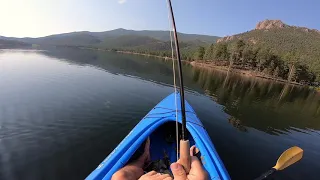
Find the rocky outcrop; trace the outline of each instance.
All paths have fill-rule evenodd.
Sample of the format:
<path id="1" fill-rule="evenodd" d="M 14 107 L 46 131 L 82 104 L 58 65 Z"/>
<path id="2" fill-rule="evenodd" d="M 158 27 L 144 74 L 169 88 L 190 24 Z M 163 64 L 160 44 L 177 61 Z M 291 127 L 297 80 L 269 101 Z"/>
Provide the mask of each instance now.
<path id="1" fill-rule="evenodd" d="M 266 20 L 262 21 L 257 24 L 255 29 L 258 30 L 265 30 L 278 28 L 278 29 L 287 27 L 289 26 L 285 24 L 280 20 Z"/>
<path id="2" fill-rule="evenodd" d="M 280 20 L 267 20 L 269 19 L 262 21 L 257 24 L 255 28 L 257 30 L 263 30 L 268 31 L 270 29 L 276 29 L 289 28 L 293 28 L 299 30 L 301 30 L 307 33 L 311 32 L 315 32 L 320 34 L 320 31 L 316 29 L 310 29 L 305 27 L 293 26 L 288 25 L 284 23 Z"/>
<path id="3" fill-rule="evenodd" d="M 217 43 L 231 41 L 235 39 L 237 37 L 233 36 L 228 36 L 221 38 L 217 40 Z"/>
<path id="4" fill-rule="evenodd" d="M 316 29 L 311 29 L 314 31 L 318 33 L 319 35 L 320 33 L 320 31 Z"/>
<path id="5" fill-rule="evenodd" d="M 256 44 L 257 42 L 258 41 L 254 38 L 249 38 L 248 41 L 253 44 Z"/>
<path id="6" fill-rule="evenodd" d="M 316 29 L 311 29 L 304 27 L 291 26 L 294 27 L 296 29 L 298 29 L 303 30 L 303 31 L 308 33 L 313 32 L 320 34 L 320 31 Z"/>
<path id="7" fill-rule="evenodd" d="M 266 19 L 268 20 L 261 21 L 256 25 L 255 30 L 262 30 L 265 32 L 270 31 L 273 29 L 280 29 L 289 28 L 294 30 L 303 31 L 307 33 L 316 33 L 320 34 L 320 31 L 315 29 L 310 29 L 305 27 L 291 26 L 284 23 L 280 20 L 270 20 Z M 216 42 L 218 43 L 223 42 L 234 41 L 232 40 L 242 39 L 242 34 L 236 34 L 238 35 L 226 36 L 225 37 L 218 39 Z M 245 39 L 245 40 L 253 44 L 256 44 L 258 41 L 259 40 L 254 38 Z"/>

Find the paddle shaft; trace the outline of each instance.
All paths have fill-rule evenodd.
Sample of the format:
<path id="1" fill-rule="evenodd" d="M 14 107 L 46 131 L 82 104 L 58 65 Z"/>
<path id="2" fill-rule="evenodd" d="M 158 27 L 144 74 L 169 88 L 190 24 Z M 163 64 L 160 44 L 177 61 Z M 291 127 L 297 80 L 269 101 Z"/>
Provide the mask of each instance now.
<path id="1" fill-rule="evenodd" d="M 182 66 L 180 52 L 179 47 L 179 43 L 177 34 L 175 21 L 171 0 L 168 0 L 169 7 L 171 15 L 175 41 L 176 53 L 178 61 L 179 78 L 180 82 L 180 101 L 181 105 L 182 123 L 182 140 L 188 140 L 186 126 L 186 120 L 185 107 L 184 90 L 183 79 Z"/>
<path id="2" fill-rule="evenodd" d="M 272 168 L 271 169 L 263 174 L 259 177 L 254 180 L 261 180 L 265 179 L 276 171 L 276 169 Z"/>

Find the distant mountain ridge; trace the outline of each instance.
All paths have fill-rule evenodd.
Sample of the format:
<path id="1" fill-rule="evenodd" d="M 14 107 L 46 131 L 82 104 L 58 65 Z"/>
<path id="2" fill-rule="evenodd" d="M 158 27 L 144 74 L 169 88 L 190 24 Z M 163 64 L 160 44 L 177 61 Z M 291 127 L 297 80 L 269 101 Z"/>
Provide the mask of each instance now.
<path id="1" fill-rule="evenodd" d="M 0 39 L 6 40 L 17 41 L 32 44 L 42 45 L 47 46 L 79 46 L 83 47 L 105 49 L 112 50 L 131 51 L 149 54 L 155 54 L 165 56 L 171 56 L 170 49 L 171 49 L 170 42 L 170 36 L 169 31 L 162 31 L 144 30 L 138 31 L 132 30 L 128 30 L 120 28 L 115 30 L 100 32 L 92 32 L 86 31 L 74 32 L 59 34 L 36 38 L 28 38 L 0 37 Z M 195 51 L 198 46 L 206 46 L 210 44 L 215 43 L 219 37 L 215 36 L 203 35 L 192 34 L 178 33 L 180 44 L 181 50 L 185 54 L 191 54 Z M 184 58 L 188 58 L 185 55 Z"/>
<path id="2" fill-rule="evenodd" d="M 43 37 L 35 38 L 22 38 L 6 37 L 0 36 L 0 39 L 13 40 L 17 40 L 22 42 L 40 44 L 64 45 L 78 45 L 93 44 L 97 44 L 109 39 L 116 38 L 123 36 L 127 36 L 148 37 L 161 41 L 170 41 L 169 31 L 162 31 L 144 30 L 138 31 L 119 28 L 119 29 L 101 32 L 95 32 L 83 31 L 66 33 L 51 35 Z M 202 41 L 205 43 L 214 43 L 219 37 L 215 36 L 203 35 L 192 34 L 178 33 L 180 41 Z"/>

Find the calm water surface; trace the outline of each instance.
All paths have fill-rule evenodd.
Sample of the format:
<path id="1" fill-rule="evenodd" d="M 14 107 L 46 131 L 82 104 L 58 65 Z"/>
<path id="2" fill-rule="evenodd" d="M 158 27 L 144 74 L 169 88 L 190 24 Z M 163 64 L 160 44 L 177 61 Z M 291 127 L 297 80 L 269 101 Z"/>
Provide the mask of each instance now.
<path id="1" fill-rule="evenodd" d="M 53 49 L 45 51 L 32 51 L 4 50 L 0 51 L 0 179 L 24 179 L 28 180 L 47 179 L 84 179 L 116 146 L 151 108 L 173 91 L 171 62 L 138 56 L 70 49 Z M 303 160 L 295 165 L 275 175 L 273 179 L 320 179 L 320 95 L 308 89 L 275 83 L 259 79 L 246 78 L 235 75 L 184 66 L 185 84 L 187 88 L 186 97 L 195 110 L 205 126 L 232 179 L 253 179 L 272 166 L 283 151 L 296 144 L 305 150 Z"/>

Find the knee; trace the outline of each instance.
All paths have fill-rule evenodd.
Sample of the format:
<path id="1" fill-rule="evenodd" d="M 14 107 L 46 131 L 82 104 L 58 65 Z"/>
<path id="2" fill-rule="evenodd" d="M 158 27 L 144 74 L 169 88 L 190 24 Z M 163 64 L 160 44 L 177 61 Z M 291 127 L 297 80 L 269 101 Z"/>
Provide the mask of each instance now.
<path id="1" fill-rule="evenodd" d="M 111 179 L 112 180 L 124 180 L 131 179 L 127 176 L 129 175 L 124 171 L 119 171 L 114 174 L 113 175 Z"/>

